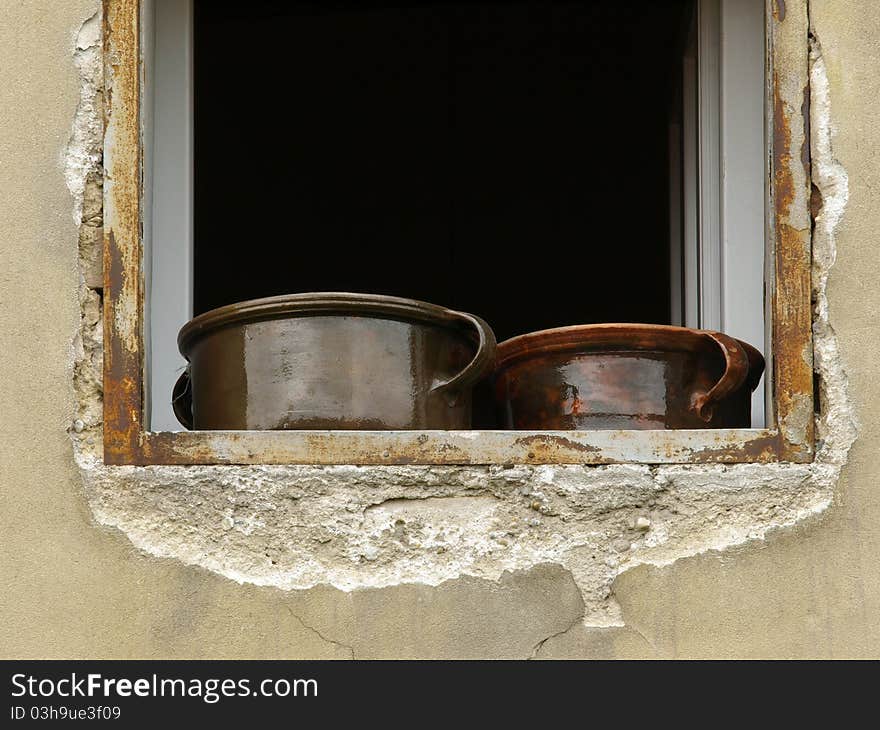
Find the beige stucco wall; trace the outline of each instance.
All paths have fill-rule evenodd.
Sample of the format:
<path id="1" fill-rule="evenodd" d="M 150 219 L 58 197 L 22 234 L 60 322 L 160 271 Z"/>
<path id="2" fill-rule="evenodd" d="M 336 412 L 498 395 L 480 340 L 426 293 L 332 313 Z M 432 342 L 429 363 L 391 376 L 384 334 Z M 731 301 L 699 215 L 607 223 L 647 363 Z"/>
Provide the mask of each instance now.
<path id="1" fill-rule="evenodd" d="M 62 164 L 80 95 L 81 80 L 72 59 L 77 32 L 96 9 L 96 0 L 4 3 L 0 14 L 0 383 L 0 657 L 324 657 L 469 656 L 649 657 L 654 656 L 880 656 L 880 491 L 880 384 L 871 367 L 880 353 L 876 338 L 880 301 L 880 259 L 873 236 L 880 217 L 871 192 L 880 189 L 880 126 L 873 108 L 880 93 L 879 13 L 858 0 L 812 0 L 811 17 L 829 75 L 835 157 L 849 175 L 849 201 L 836 233 L 837 259 L 828 283 L 828 300 L 861 430 L 835 491 L 834 504 L 820 515 L 739 546 L 680 559 L 664 567 L 640 566 L 622 573 L 612 586 L 626 626 L 588 629 L 580 620 L 584 602 L 570 572 L 553 563 L 504 574 L 496 581 L 464 576 L 434 586 L 409 584 L 345 592 L 328 586 L 290 592 L 237 583 L 215 573 L 139 552 L 123 533 L 97 524 L 90 510 L 68 432 L 75 412 L 72 340 L 80 325 L 77 227 Z"/>

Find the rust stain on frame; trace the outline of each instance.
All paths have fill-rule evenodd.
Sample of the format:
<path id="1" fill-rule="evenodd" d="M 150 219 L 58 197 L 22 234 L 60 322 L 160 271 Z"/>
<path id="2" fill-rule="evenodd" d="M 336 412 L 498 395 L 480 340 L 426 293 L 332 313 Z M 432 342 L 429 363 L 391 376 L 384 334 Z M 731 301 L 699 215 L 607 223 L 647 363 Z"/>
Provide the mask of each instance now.
<path id="1" fill-rule="evenodd" d="M 801 0 L 790 0 L 788 6 L 778 5 L 770 28 L 774 42 L 772 99 L 773 129 L 772 182 L 775 246 L 772 332 L 774 389 L 780 460 L 809 461 L 813 454 L 814 426 L 812 414 L 813 380 L 811 328 L 811 236 L 809 212 L 810 178 L 809 144 L 809 126 L 805 119 L 809 105 L 808 49 L 806 4 Z"/>
<path id="2" fill-rule="evenodd" d="M 183 465 L 193 463 L 244 464 L 338 464 L 342 454 L 347 464 L 367 465 L 444 464 L 452 465 L 509 464 L 573 464 L 592 465 L 634 462 L 643 463 L 719 463 L 763 462 L 776 460 L 777 433 L 770 430 L 718 429 L 689 431 L 602 431 L 557 433 L 500 431 L 463 432 L 451 431 L 300 431 L 216 431 L 146 434 L 142 445 L 147 463 Z"/>
<path id="3" fill-rule="evenodd" d="M 141 268 L 141 173 L 139 53 L 139 2 L 135 0 L 104 0 L 103 11 L 105 20 L 103 41 L 105 84 L 109 102 L 106 108 L 104 148 L 105 183 L 104 270 L 104 301 L 103 320 L 105 336 L 104 377 L 104 462 L 113 464 L 138 463 L 142 460 L 140 441 L 144 428 L 142 354 L 143 332 L 143 286 Z"/>

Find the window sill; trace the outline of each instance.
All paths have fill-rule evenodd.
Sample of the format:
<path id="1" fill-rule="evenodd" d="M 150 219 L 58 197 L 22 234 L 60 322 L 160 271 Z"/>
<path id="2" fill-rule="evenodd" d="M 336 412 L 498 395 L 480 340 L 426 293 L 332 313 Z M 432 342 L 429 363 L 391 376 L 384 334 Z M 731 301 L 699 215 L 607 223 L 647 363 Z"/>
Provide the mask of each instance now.
<path id="1" fill-rule="evenodd" d="M 444 464 L 601 464 L 624 463 L 658 464 L 679 463 L 727 463 L 788 461 L 805 462 L 811 459 L 811 452 L 794 453 L 782 449 L 779 431 L 767 429 L 709 429 L 701 430 L 515 431 L 230 431 L 145 432 L 132 452 L 111 451 L 105 455 L 108 464 L 353 464 L 357 465 Z"/>

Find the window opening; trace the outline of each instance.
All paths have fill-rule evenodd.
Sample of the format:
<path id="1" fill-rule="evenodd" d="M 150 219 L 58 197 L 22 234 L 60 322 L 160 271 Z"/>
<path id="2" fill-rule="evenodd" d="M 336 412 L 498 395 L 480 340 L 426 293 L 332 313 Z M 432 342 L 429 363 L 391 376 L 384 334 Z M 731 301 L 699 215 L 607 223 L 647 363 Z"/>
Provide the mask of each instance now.
<path id="1" fill-rule="evenodd" d="M 736 39 L 736 35 L 730 32 L 735 24 L 730 22 L 729 14 L 732 8 L 741 7 L 749 3 L 732 3 L 725 0 L 698 0 L 694 3 L 676 2 L 667 3 L 667 9 L 674 7 L 680 11 L 679 19 L 684 21 L 679 24 L 675 44 L 674 61 L 667 70 L 671 70 L 671 89 L 667 87 L 665 100 L 666 126 L 663 137 L 663 148 L 664 156 L 663 167 L 665 188 L 661 192 L 664 199 L 665 229 L 661 235 L 662 247 L 654 247 L 665 253 L 666 264 L 664 273 L 655 277 L 655 281 L 665 278 L 666 282 L 663 293 L 666 299 L 666 314 L 663 318 L 643 316 L 635 317 L 595 317 L 600 320 L 620 320 L 624 319 L 644 321 L 675 321 L 676 313 L 683 308 L 675 305 L 682 303 L 676 300 L 677 296 L 680 300 L 686 300 L 692 293 L 693 288 L 687 271 L 675 266 L 675 258 L 680 253 L 684 255 L 690 252 L 686 250 L 685 230 L 688 216 L 692 216 L 694 212 L 688 202 L 684 200 L 685 183 L 688 173 L 687 156 L 683 147 L 687 137 L 685 129 L 685 120 L 681 114 L 677 119 L 675 115 L 681 113 L 685 97 L 691 96 L 684 85 L 685 76 L 683 66 L 688 53 L 687 46 L 689 37 L 694 38 L 694 26 L 688 27 L 688 20 L 692 23 L 695 17 L 697 24 L 697 34 L 698 41 L 695 55 L 697 59 L 696 63 L 697 69 L 697 87 L 699 91 L 697 109 L 697 122 L 695 126 L 699 127 L 707 113 L 704 102 L 706 89 L 703 57 L 705 56 L 706 44 L 699 46 L 705 37 L 709 38 L 709 44 L 714 36 L 720 45 L 714 51 L 720 59 L 720 63 L 716 64 L 722 69 L 721 79 L 716 79 L 716 85 L 720 99 L 718 105 L 719 123 L 718 134 L 721 138 L 720 144 L 722 148 L 720 155 L 720 167 L 725 170 L 725 174 L 716 187 L 716 191 L 720 191 L 723 201 L 738 199 L 735 193 L 725 187 L 728 183 L 728 170 L 727 161 L 724 156 L 729 153 L 729 150 L 740 151 L 736 144 L 725 147 L 724 137 L 725 123 L 727 130 L 731 128 L 727 114 L 727 110 L 735 107 L 737 99 L 735 94 L 731 96 L 727 94 L 728 88 L 734 88 L 736 84 L 729 83 L 729 79 L 722 75 L 725 68 L 725 58 L 731 66 L 729 59 L 735 56 L 731 49 L 737 48 L 736 44 L 731 42 L 731 38 Z M 153 378 L 146 390 L 148 401 L 144 406 L 145 410 L 144 417 L 149 417 L 149 399 L 156 403 L 156 398 L 151 397 L 159 393 L 154 386 L 154 377 L 160 368 L 156 365 L 162 358 L 162 349 L 164 345 L 156 345 L 157 339 L 154 335 L 163 333 L 174 332 L 178 329 L 180 322 L 169 329 L 167 321 L 156 321 L 156 309 L 150 299 L 154 302 L 162 299 L 164 284 L 160 277 L 153 276 L 154 271 L 160 268 L 155 265 L 163 259 L 180 255 L 180 249 L 188 249 L 188 254 L 191 258 L 195 249 L 196 258 L 201 244 L 197 241 L 193 242 L 191 232 L 189 236 L 189 246 L 177 246 L 178 251 L 171 253 L 175 242 L 168 236 L 156 235 L 156 208 L 161 207 L 154 204 L 158 187 L 168 187 L 162 183 L 167 181 L 167 171 L 160 162 L 162 155 L 155 152 L 161 152 L 166 141 L 160 131 L 161 125 L 156 121 L 158 117 L 167 116 L 168 104 L 154 104 L 151 108 L 151 102 L 161 99 L 161 89 L 155 87 L 161 86 L 162 75 L 154 71 L 155 56 L 162 45 L 158 36 L 162 24 L 159 17 L 167 10 L 168 6 L 174 4 L 171 0 L 142 0 L 141 4 L 144 10 L 142 14 L 140 27 L 143 34 L 140 39 L 140 48 L 143 55 L 143 62 L 149 70 L 141 78 L 147 82 L 141 92 L 140 103 L 138 107 L 141 119 L 144 125 L 143 131 L 144 161 L 143 173 L 144 177 L 144 196 L 141 204 L 147 207 L 142 217 L 143 223 L 144 266 L 147 288 L 145 294 L 144 331 L 144 338 L 151 347 L 150 352 L 144 352 L 142 356 L 148 369 L 148 375 Z M 697 177 L 699 184 L 697 199 L 697 214 L 698 229 L 701 233 L 705 227 L 703 203 L 708 197 L 705 188 L 705 166 L 703 161 L 707 156 L 704 149 L 698 148 L 696 157 L 699 162 L 697 172 Z M 722 248 L 727 245 L 726 230 L 724 235 L 716 239 L 722 247 L 719 259 L 722 263 L 720 275 L 722 279 L 719 289 L 722 295 L 731 293 L 732 289 L 724 279 L 727 274 L 725 270 L 724 263 L 734 260 L 728 256 L 729 251 Z M 186 52 L 183 57 L 182 67 L 186 69 L 187 57 L 191 60 L 195 54 L 193 50 L 198 48 L 197 39 L 199 35 L 197 29 L 193 28 L 192 32 L 188 34 L 188 38 L 181 41 L 184 45 Z M 799 327 L 799 320 L 795 321 L 782 317 L 781 321 L 775 327 L 773 331 L 773 340 L 775 345 L 779 346 L 779 335 L 795 327 Z M 200 278 L 197 273 L 190 278 L 190 291 L 186 293 L 191 307 L 191 313 L 199 312 L 197 301 L 198 295 L 191 289 L 198 289 Z M 711 13 L 706 12 L 708 5 L 710 12 L 714 9 L 717 14 L 714 25 L 716 29 L 716 37 L 710 33 L 706 36 L 705 30 L 707 26 L 703 25 L 703 18 L 709 17 Z M 775 107 L 770 105 L 777 128 L 781 118 L 784 125 L 788 107 L 780 107 L 778 96 Z M 774 148 L 779 145 L 774 145 L 773 163 L 775 168 L 785 168 L 787 159 L 785 150 L 779 151 Z M 778 237 L 780 230 L 784 233 L 787 229 L 781 229 L 780 216 L 785 217 L 784 212 L 780 213 L 779 204 L 774 204 L 772 197 L 770 201 L 775 219 L 775 231 Z M 797 40 L 789 30 L 788 23 L 782 30 L 782 45 L 797 45 Z M 111 8 L 109 24 L 115 35 L 121 37 L 128 34 L 118 22 L 113 20 L 113 8 Z M 795 289 L 785 289 L 789 286 L 787 269 L 782 269 L 783 298 L 787 300 L 790 294 L 796 293 Z M 706 298 L 703 294 L 705 290 L 702 279 L 697 281 L 697 290 L 701 298 L 700 302 L 701 312 L 706 309 Z M 593 6 L 592 11 L 598 8 L 603 4 L 586 2 L 574 4 L 553 3 L 553 7 L 562 7 L 568 10 L 570 5 L 587 6 Z M 189 84 L 189 98 L 198 116 L 198 95 L 194 91 L 195 84 Z M 274 3 L 256 2 L 255 11 L 259 14 L 265 10 L 277 10 L 278 6 L 273 7 Z M 148 430 L 161 430 L 160 419 L 155 418 L 148 422 L 143 422 Z M 762 35 L 763 29 L 758 21 L 754 26 L 759 32 L 752 40 L 755 47 L 760 49 L 763 44 L 763 40 L 757 40 L 757 35 Z M 778 30 L 777 25 L 781 26 L 783 19 L 768 16 L 767 21 L 774 32 Z M 331 6 L 334 11 L 349 11 L 353 4 L 345 3 L 338 3 Z M 121 202 L 120 192 L 112 192 L 109 211 L 113 212 L 114 204 Z M 700 239 L 697 253 L 701 261 L 708 260 L 702 248 L 707 241 Z M 439 277 L 430 280 L 430 285 L 439 286 L 445 282 L 448 288 L 448 277 Z M 132 6 L 127 4 L 121 4 L 116 15 L 128 15 Z M 763 8 L 757 7 L 761 4 L 754 1 L 752 10 L 761 11 L 751 16 L 753 21 L 763 15 Z M 533 10 L 531 5 L 516 3 L 505 3 L 503 8 L 508 9 L 515 6 L 521 9 L 524 5 L 527 10 Z M 777 369 L 774 377 L 788 383 L 790 379 L 786 371 L 782 372 Z M 193 116 L 191 110 L 188 115 L 185 110 L 181 115 L 185 124 L 193 124 Z M 575 318 L 566 318 L 566 322 L 578 321 L 582 322 L 595 321 L 591 318 L 582 316 Z M 634 3 L 627 4 L 627 9 L 644 5 L 657 7 L 656 3 Z M 120 240 L 120 253 L 125 256 L 126 247 L 129 245 L 126 240 Z M 421 294 L 412 295 L 405 291 L 396 291 L 385 289 L 392 293 L 396 293 L 424 298 L 428 298 Z M 777 317 L 780 309 L 776 299 L 768 300 L 768 306 L 771 301 Z M 776 36 L 771 35 L 770 46 L 772 53 L 776 53 L 774 49 L 777 43 Z M 405 251 L 402 256 L 392 256 L 388 259 L 398 261 L 404 260 L 409 251 Z M 775 272 L 778 277 L 780 273 L 780 265 L 779 256 L 776 255 Z M 438 7 L 447 8 L 459 5 L 458 3 L 438 3 Z M 502 339 L 508 334 L 493 321 Z M 520 328 L 520 332 L 547 325 L 533 325 Z M 722 214 L 718 217 L 719 221 L 718 225 L 723 225 L 725 221 L 724 215 L 727 211 L 722 210 Z M 117 298 L 111 289 L 109 301 L 112 307 Z M 401 280 L 404 286 L 413 284 L 413 277 Z M 583 438 L 589 440 L 599 438 L 584 431 Z M 675 161 L 679 161 L 678 180 L 674 171 Z M 454 261 L 454 247 L 450 247 L 448 257 Z M 681 135 L 676 134 L 674 126 L 676 121 L 681 129 Z M 193 4 L 181 0 L 178 4 L 192 8 Z M 126 96 L 125 104 L 115 104 L 114 107 L 131 106 Z M 793 174 L 796 179 L 798 175 L 798 170 L 792 171 L 784 170 L 786 174 Z M 147 441 L 154 442 L 158 446 L 160 442 L 164 443 L 163 439 L 151 439 Z M 785 57 L 776 67 L 780 69 L 785 67 Z M 780 181 L 778 170 L 775 178 L 771 174 L 768 179 Z M 674 149 L 676 139 L 682 142 L 678 150 Z M 189 215 L 189 229 L 192 230 L 193 215 Z M 676 206 L 676 194 L 677 190 L 681 192 L 679 202 Z M 674 89 L 676 84 L 680 86 L 677 100 Z M 190 174 L 196 173 L 195 165 L 190 164 Z M 189 449 L 190 447 L 184 446 L 185 442 L 181 440 L 178 445 L 182 448 Z M 194 21 L 198 19 L 198 5 L 196 5 Z M 196 155 L 199 151 L 198 140 L 198 135 L 196 135 Z M 187 234 L 176 237 L 186 242 Z M 640 445 L 644 440 L 644 445 L 648 446 L 648 441 L 638 438 Z M 789 241 L 782 241 L 783 247 L 789 247 Z M 196 209 L 194 216 L 198 223 L 199 213 Z M 676 251 L 676 245 L 681 242 L 681 251 Z M 241 300 L 240 296 L 231 297 L 232 301 Z M 680 212 L 680 217 L 676 221 L 675 210 Z M 782 411 L 788 410 L 788 406 L 783 402 Z M 300 10 L 309 4 L 299 3 Z M 676 281 L 676 274 L 678 270 L 681 281 Z M 285 286 L 281 291 L 291 291 L 290 287 Z M 151 13 L 154 13 L 153 18 L 156 22 L 151 25 Z M 698 134 L 700 144 L 705 146 L 702 138 Z M 484 308 L 479 308 L 481 314 L 487 314 Z M 801 336 L 799 328 L 795 334 L 796 338 Z M 727 303 L 722 300 L 722 313 Z M 138 420 L 134 423 L 141 423 L 140 416 L 134 415 Z M 182 87 L 182 96 L 186 96 L 185 87 Z M 718 273 L 713 270 L 709 273 L 715 277 Z M 743 252 L 734 249 L 734 254 L 738 255 Z M 792 68 L 788 72 L 795 73 L 798 69 Z M 475 310 L 479 307 L 460 307 Z M 263 180 L 257 182 L 254 186 L 263 184 Z M 113 247 L 112 238 L 110 251 L 112 256 Z M 524 268 L 520 268 L 516 273 L 521 274 Z M 498 444 L 507 443 L 503 438 Z M 163 337 L 161 341 L 166 342 L 168 337 Z M 548 287 L 551 294 L 557 293 Z M 319 289 L 309 285 L 308 289 Z M 122 191 L 120 187 L 116 186 L 115 190 Z M 763 74 L 765 72 L 762 68 L 762 81 L 764 81 Z M 546 259 L 546 255 L 542 255 L 541 260 Z M 630 297 L 628 301 L 633 301 L 635 297 Z M 181 218 L 186 219 L 185 211 Z M 170 439 L 169 444 L 173 441 L 177 443 L 175 439 Z M 125 70 L 127 62 L 121 68 Z M 185 158 L 185 152 L 179 156 Z M 445 300 L 444 304 L 453 304 Z M 310 8 L 314 10 L 317 3 Z M 126 396 L 125 402 L 131 400 Z M 413 9 L 407 6 L 404 10 Z M 558 320 L 551 324 L 559 324 Z M 191 63 L 190 68 L 197 64 Z M 378 8 L 383 11 L 388 8 Z M 486 293 L 485 287 L 481 293 Z M 788 347 L 784 342 L 782 347 Z M 736 438 L 731 433 L 730 438 Z M 198 79 L 197 71 L 194 76 Z M 456 294 L 463 295 L 456 290 Z M 649 445 L 649 449 L 656 448 Z M 251 458 L 250 451 L 247 458 Z M 168 360 L 163 363 L 167 366 Z M 194 27 L 198 22 L 193 22 Z M 121 101 L 121 96 L 116 98 Z M 393 247 L 388 247 L 393 252 Z M 183 103 L 180 107 L 186 107 Z M 580 259 L 575 263 L 581 263 Z M 333 285 L 333 289 L 339 288 Z M 353 289 L 357 287 L 345 287 Z M 152 343 L 149 342 L 152 335 Z M 752 342 L 757 341 L 753 337 Z M 575 438 L 581 439 L 581 435 Z M 155 417 L 159 414 L 154 412 Z M 326 6 L 319 9 L 324 10 Z M 259 292 L 262 294 L 270 292 Z M 205 3 L 204 8 L 209 4 Z M 152 143 L 153 148 L 149 149 Z M 198 268 L 198 261 L 195 266 Z M 781 60 L 777 58 L 777 63 Z M 236 215 L 233 210 L 232 215 Z M 777 240 L 776 245 L 780 245 Z M 529 458 L 533 458 L 530 453 Z M 152 206 L 153 210 L 148 209 Z M 113 331 L 111 327 L 111 336 Z M 637 456 L 633 458 L 642 458 Z M 187 287 L 179 287 L 183 289 Z"/>

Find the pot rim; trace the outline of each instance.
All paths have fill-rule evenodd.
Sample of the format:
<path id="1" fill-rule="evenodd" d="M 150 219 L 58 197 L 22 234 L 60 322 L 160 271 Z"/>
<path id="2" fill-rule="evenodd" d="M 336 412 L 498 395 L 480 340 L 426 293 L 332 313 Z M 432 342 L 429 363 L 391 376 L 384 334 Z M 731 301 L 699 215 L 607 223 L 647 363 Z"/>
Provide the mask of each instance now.
<path id="1" fill-rule="evenodd" d="M 712 331 L 677 326 L 635 323 L 603 323 L 575 325 L 548 329 L 527 333 L 510 338 L 497 345 L 496 372 L 516 361 L 535 355 L 542 355 L 565 352 L 588 352 L 600 349 L 613 352 L 643 351 L 698 352 L 718 352 L 717 345 L 709 335 Z M 750 363 L 760 364 L 759 377 L 764 364 L 764 359 L 760 352 L 750 344 L 737 339 L 746 351 Z"/>
<path id="2" fill-rule="evenodd" d="M 185 324 L 179 332 L 177 340 L 179 350 L 185 356 L 195 340 L 219 329 L 237 324 L 292 317 L 341 314 L 408 321 L 414 320 L 437 325 L 454 325 L 460 329 L 462 321 L 459 313 L 439 305 L 417 300 L 386 295 L 350 292 L 310 292 L 283 295 L 247 300 L 219 307 L 198 315 Z"/>

